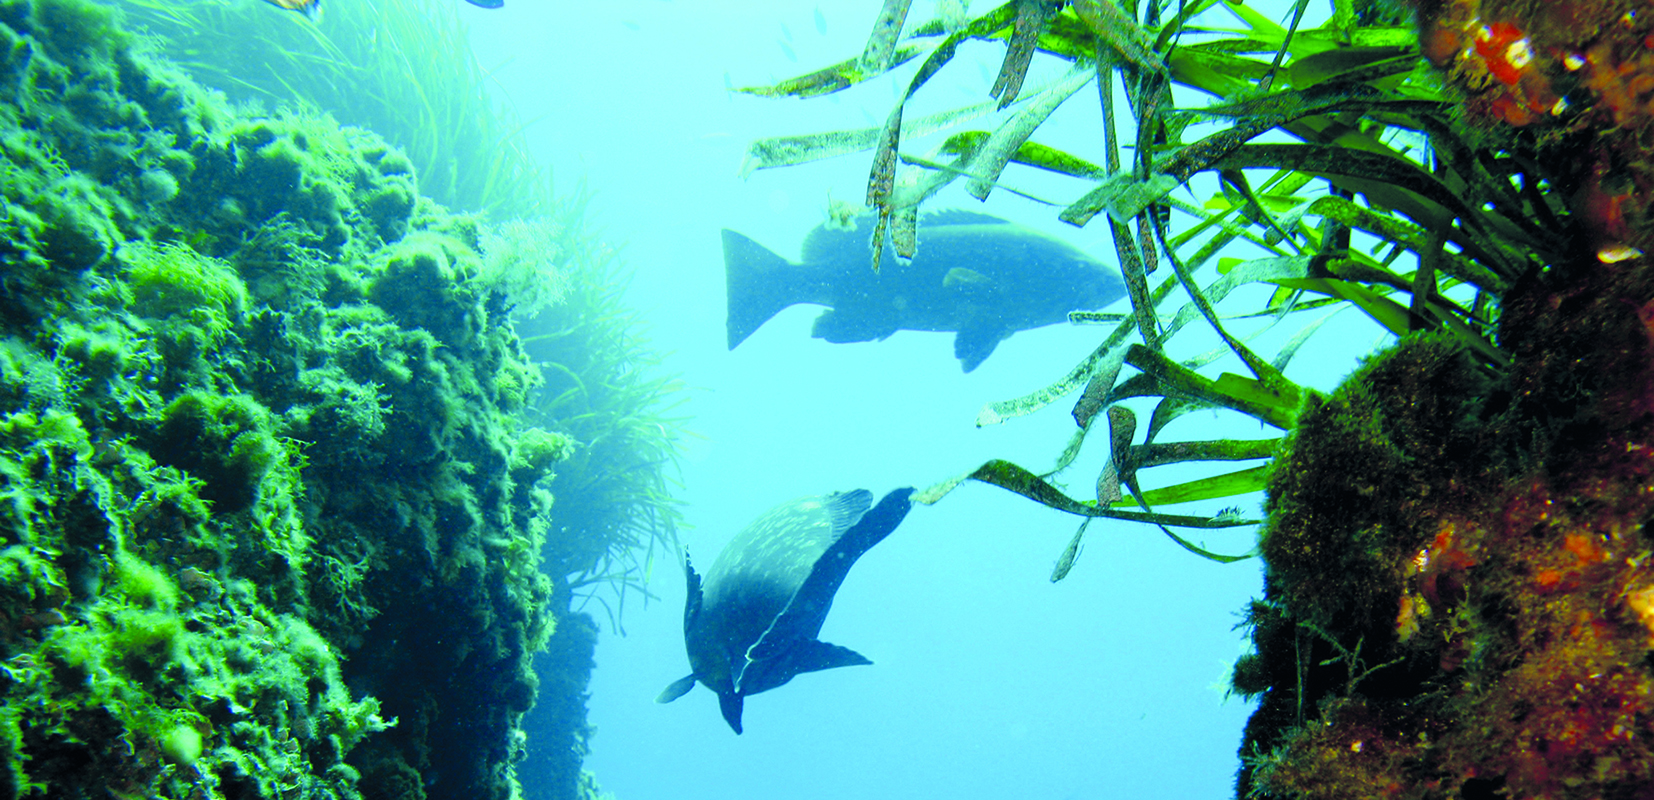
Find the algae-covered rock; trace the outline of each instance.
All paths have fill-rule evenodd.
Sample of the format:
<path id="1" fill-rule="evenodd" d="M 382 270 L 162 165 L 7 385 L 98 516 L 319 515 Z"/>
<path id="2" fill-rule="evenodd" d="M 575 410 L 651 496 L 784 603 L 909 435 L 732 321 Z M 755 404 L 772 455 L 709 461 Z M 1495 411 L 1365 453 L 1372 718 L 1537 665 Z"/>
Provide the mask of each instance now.
<path id="1" fill-rule="evenodd" d="M 487 253 L 482 241 L 519 241 L 421 198 L 409 160 L 379 138 L 309 112 L 244 116 L 154 56 L 111 9 L 79 0 L 0 0 L 0 188 L 7 211 L 0 226 L 0 620 L 0 796 L 289 797 L 513 797 L 523 717 L 537 695 L 530 661 L 553 633 L 552 602 L 569 596 L 538 569 L 552 501 L 546 484 L 574 442 L 518 420 L 541 379 L 513 328 L 513 310 L 557 299 L 550 262 Z"/>

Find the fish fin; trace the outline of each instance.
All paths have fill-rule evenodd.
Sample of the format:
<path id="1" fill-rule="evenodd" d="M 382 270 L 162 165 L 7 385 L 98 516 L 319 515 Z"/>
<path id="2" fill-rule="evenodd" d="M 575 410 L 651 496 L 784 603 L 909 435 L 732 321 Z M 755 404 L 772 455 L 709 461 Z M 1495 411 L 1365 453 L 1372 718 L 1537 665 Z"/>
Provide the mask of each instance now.
<path id="1" fill-rule="evenodd" d="M 823 670 L 850 666 L 871 665 L 871 660 L 851 649 L 813 639 L 808 639 L 796 643 L 789 653 L 789 661 L 794 675 Z"/>
<path id="2" fill-rule="evenodd" d="M 816 318 L 812 327 L 812 337 L 822 339 L 831 343 L 849 343 L 882 340 L 894 334 L 899 327 L 895 320 L 877 320 L 869 313 L 860 313 L 866 309 L 828 309 Z"/>
<path id="3" fill-rule="evenodd" d="M 731 691 L 730 693 L 720 693 L 719 698 L 722 716 L 738 736 L 742 732 L 742 724 L 741 720 L 743 709 L 743 696 Z"/>
<path id="4" fill-rule="evenodd" d="M 701 578 L 692 567 L 687 551 L 685 551 L 684 562 L 686 577 L 686 596 L 684 621 L 685 635 L 688 636 L 692 625 L 698 616 L 702 606 L 702 582 Z"/>
<path id="5" fill-rule="evenodd" d="M 973 321 L 963 325 L 956 335 L 954 349 L 956 358 L 960 360 L 963 371 L 967 373 L 972 371 L 993 352 L 999 342 L 1010 335 L 1002 325 L 991 325 Z"/>
<path id="6" fill-rule="evenodd" d="M 890 491 L 875 507 L 863 514 L 818 558 L 811 571 L 783 611 L 747 652 L 748 663 L 773 660 L 801 641 L 811 641 L 818 634 L 835 595 L 852 566 L 862 555 L 889 535 L 900 524 L 911 509 L 910 497 L 915 489 L 908 487 Z M 871 495 L 863 490 L 857 491 L 862 494 Z M 792 673 L 810 670 L 798 669 Z"/>
<path id="7" fill-rule="evenodd" d="M 696 676 L 693 673 L 677 680 L 664 689 L 656 699 L 657 703 L 669 703 L 681 697 L 690 691 L 696 685 Z"/>
<path id="8" fill-rule="evenodd" d="M 777 313 L 789 306 L 805 300 L 795 294 L 799 286 L 784 273 L 793 270 L 794 265 L 742 234 L 726 229 L 722 233 L 726 270 L 727 317 L 726 322 L 728 347 L 731 351 Z"/>
<path id="9" fill-rule="evenodd" d="M 940 226 L 963 225 L 1011 225 L 1009 221 L 981 213 L 959 209 L 948 209 L 924 213 L 919 220 L 921 228 L 928 225 Z"/>
<path id="10" fill-rule="evenodd" d="M 833 492 L 823 497 L 823 504 L 827 510 L 835 541 L 859 521 L 872 505 L 872 493 L 864 488 L 843 492 Z"/>
<path id="11" fill-rule="evenodd" d="M 992 283 L 992 279 L 972 269 L 961 267 L 950 268 L 944 276 L 942 284 L 944 288 L 955 289 L 963 289 L 984 288 Z"/>
<path id="12" fill-rule="evenodd" d="M 752 695 L 773 689 L 785 684 L 799 674 L 841 667 L 872 664 L 871 660 L 848 648 L 819 641 L 813 637 L 778 641 L 774 657 L 766 660 L 748 660 L 734 686 L 739 695 Z"/>
<path id="13" fill-rule="evenodd" d="M 806 236 L 801 246 L 801 256 L 803 264 L 845 264 L 847 257 L 854 259 L 853 267 L 862 270 L 867 269 L 867 260 L 870 255 L 873 216 L 862 209 L 844 203 L 844 207 L 829 207 L 829 221 L 813 229 Z"/>

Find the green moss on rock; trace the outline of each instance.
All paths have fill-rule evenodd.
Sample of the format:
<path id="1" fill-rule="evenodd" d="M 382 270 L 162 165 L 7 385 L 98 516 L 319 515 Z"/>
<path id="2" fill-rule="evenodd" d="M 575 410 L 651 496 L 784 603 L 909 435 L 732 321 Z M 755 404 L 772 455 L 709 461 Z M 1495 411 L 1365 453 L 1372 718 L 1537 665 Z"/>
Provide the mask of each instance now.
<path id="1" fill-rule="evenodd" d="M 1260 549 L 1268 564 L 1267 578 L 1272 595 L 1291 605 L 1302 618 L 1321 626 L 1365 627 L 1390 621 L 1408 557 L 1436 534 L 1433 510 L 1444 492 L 1463 492 L 1494 476 L 1500 447 L 1478 417 L 1480 399 L 1486 395 L 1491 381 L 1454 342 L 1445 337 L 1420 333 L 1365 361 L 1329 398 L 1311 400 L 1288 439 L 1285 454 L 1273 462 L 1266 508 L 1270 517 Z"/>
<path id="2" fill-rule="evenodd" d="M 513 797 L 522 718 L 537 693 L 530 662 L 555 630 L 551 609 L 569 597 L 539 570 L 552 501 L 545 484 L 573 443 L 518 419 L 541 378 L 513 329 L 512 309 L 556 298 L 524 277 L 555 277 L 555 263 L 484 257 L 482 223 L 421 199 L 409 160 L 377 137 L 308 112 L 245 116 L 153 56 L 110 9 L 80 0 L 0 0 L 0 193 L 8 211 L 0 225 L 0 548 L 0 795 L 199 797 Z"/>

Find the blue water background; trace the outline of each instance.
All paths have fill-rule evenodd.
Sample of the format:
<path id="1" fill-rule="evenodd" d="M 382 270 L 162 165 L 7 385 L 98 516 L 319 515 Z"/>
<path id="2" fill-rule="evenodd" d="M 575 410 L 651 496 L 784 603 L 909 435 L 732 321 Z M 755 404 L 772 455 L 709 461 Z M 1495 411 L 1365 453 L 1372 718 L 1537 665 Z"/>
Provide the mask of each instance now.
<path id="1" fill-rule="evenodd" d="M 1186 553 L 1151 526 L 1094 523 L 1072 574 L 1055 586 L 1047 579 L 1078 521 L 996 488 L 969 483 L 933 507 L 916 507 L 902 527 L 864 557 L 843 586 L 820 637 L 870 656 L 875 664 L 808 675 L 746 702 L 746 735 L 731 733 L 704 686 L 669 706 L 652 702 L 662 687 L 688 671 L 681 635 L 683 580 L 672 557 L 656 559 L 649 585 L 657 601 L 626 604 L 624 636 L 602 633 L 589 704 L 595 731 L 586 765 L 622 800 L 717 798 L 1219 798 L 1231 795 L 1240 733 L 1252 706 L 1223 692 L 1231 663 L 1244 649 L 1239 613 L 1262 588 L 1257 561 L 1218 565 Z M 567 191 L 582 181 L 595 193 L 591 217 L 636 271 L 630 297 L 685 385 L 681 410 L 692 418 L 682 473 L 687 548 L 703 566 L 750 519 L 784 499 L 834 490 L 932 484 L 996 457 L 1047 470 L 1073 429 L 1068 399 L 1033 417 L 979 430 L 973 424 L 983 403 L 1021 395 L 1063 375 L 1101 340 L 1102 328 L 1058 326 L 1016 334 L 971 375 L 961 374 L 949 334 L 902 332 L 879 344 L 830 345 L 808 337 L 816 307 L 789 308 L 733 352 L 726 350 L 721 227 L 741 231 L 791 259 L 831 197 L 859 203 L 865 191 L 868 154 L 739 178 L 743 153 L 754 138 L 878 125 L 915 67 L 827 99 L 769 100 L 732 95 L 725 86 L 767 84 L 859 54 L 878 2 L 809 3 L 509 0 L 502 10 L 464 9 L 479 56 L 526 120 L 533 150 Z M 1383 338 L 1377 327 L 1348 311 L 1299 354 L 1288 376 L 1327 390 Z M 973 43 L 920 97 L 913 115 L 984 99 L 1004 47 Z M 1081 230 L 1056 221 L 1055 211 L 997 191 L 984 209 L 1067 239 L 1112 264 L 1112 247 L 1101 221 Z M 1101 160 L 1095 89 L 1086 88 L 1043 129 L 1037 140 Z M 1176 424 L 1163 438 L 1264 437 L 1274 432 L 1244 418 L 1202 412 Z M 1107 453 L 1100 431 L 1065 480 L 1071 495 L 1086 498 Z M 1066 203 L 1086 188 L 1012 169 L 1006 180 Z M 1247 552 L 1256 534 L 1240 529 L 1194 537 L 1220 552 Z M 929 207 L 984 208 L 956 186 Z M 1216 345 L 1192 332 L 1179 339 L 1187 356 Z M 1182 479 L 1162 470 L 1144 473 L 1154 486 Z M 913 17 L 929 19 L 931 4 L 919 0 Z M 1041 63 L 1030 86 L 1059 68 Z"/>

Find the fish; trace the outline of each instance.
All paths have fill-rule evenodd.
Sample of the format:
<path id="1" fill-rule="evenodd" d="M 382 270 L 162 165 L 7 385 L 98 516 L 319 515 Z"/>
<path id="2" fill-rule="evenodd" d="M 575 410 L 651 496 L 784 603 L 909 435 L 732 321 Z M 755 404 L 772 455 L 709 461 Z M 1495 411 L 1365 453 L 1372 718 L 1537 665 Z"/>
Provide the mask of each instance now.
<path id="1" fill-rule="evenodd" d="M 700 683 L 718 695 L 722 717 L 737 735 L 742 733 L 743 698 L 784 685 L 800 673 L 873 663 L 853 650 L 816 639 L 838 589 L 860 556 L 891 533 L 910 512 L 913 487 L 894 489 L 873 506 L 872 493 L 864 489 L 798 498 L 773 508 L 744 528 L 721 552 L 702 580 L 685 553 L 686 595 L 683 633 L 692 673 L 670 684 L 657 698 L 658 703 L 671 703 Z"/>
<path id="2" fill-rule="evenodd" d="M 272 5 L 287 10 L 298 11 L 313 22 L 318 21 L 321 11 L 321 0 L 264 0 Z"/>
<path id="3" fill-rule="evenodd" d="M 954 351 L 965 373 L 971 372 L 993 352 L 998 343 L 1016 332 L 1066 321 L 1069 312 L 1100 309 L 1123 297 L 1126 291 L 1117 271 L 1062 240 L 986 214 L 955 210 L 926 213 L 919 222 L 920 245 L 912 262 L 897 265 L 887 246 L 881 261 L 888 266 L 876 273 L 870 267 L 871 215 L 861 215 L 847 222 L 827 222 L 810 232 L 803 243 L 801 263 L 794 264 L 738 232 L 722 230 L 728 304 L 726 327 L 731 351 L 782 309 L 800 303 L 829 306 L 814 322 L 811 336 L 834 343 L 884 340 L 899 330 L 955 332 Z"/>
<path id="4" fill-rule="evenodd" d="M 1068 574 L 1082 549 L 1082 538 L 1092 518 L 1085 518 L 1054 566 L 1050 579 L 1053 583 L 1061 581 Z"/>
<path id="5" fill-rule="evenodd" d="M 494 9 L 503 7 L 504 0 L 466 0 L 472 5 L 488 9 Z"/>

